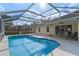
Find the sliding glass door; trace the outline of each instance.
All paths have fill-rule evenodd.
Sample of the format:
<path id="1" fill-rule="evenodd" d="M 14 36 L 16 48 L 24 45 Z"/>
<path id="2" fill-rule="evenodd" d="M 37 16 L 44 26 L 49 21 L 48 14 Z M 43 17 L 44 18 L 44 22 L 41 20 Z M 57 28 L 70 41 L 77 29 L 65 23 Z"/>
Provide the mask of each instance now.
<path id="1" fill-rule="evenodd" d="M 55 31 L 56 35 L 63 36 L 65 36 L 66 33 L 69 29 L 72 33 L 72 25 L 60 25 L 62 26 L 57 26 L 55 27 Z"/>

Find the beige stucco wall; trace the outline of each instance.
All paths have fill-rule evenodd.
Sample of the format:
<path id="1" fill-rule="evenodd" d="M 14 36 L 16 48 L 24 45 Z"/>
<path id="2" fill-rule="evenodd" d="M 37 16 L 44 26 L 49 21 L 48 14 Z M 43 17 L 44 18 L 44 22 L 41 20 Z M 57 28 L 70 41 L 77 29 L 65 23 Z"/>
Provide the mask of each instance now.
<path id="1" fill-rule="evenodd" d="M 53 25 L 41 25 L 37 27 L 36 33 L 41 34 L 42 34 L 51 35 L 49 34 L 55 35 L 55 26 Z M 46 32 L 46 27 L 49 26 L 49 32 Z M 40 32 L 38 32 L 38 27 L 40 27 Z"/>
<path id="2" fill-rule="evenodd" d="M 52 34 L 54 37 L 55 35 L 55 26 L 68 25 L 72 25 L 72 32 L 74 32 L 78 31 L 78 27 L 77 22 L 72 21 L 74 22 L 72 22 L 66 21 L 62 24 L 58 23 L 60 22 L 52 23 L 50 24 L 52 25 L 47 24 L 49 25 L 46 24 L 37 26 L 37 28 L 36 33 L 45 34 L 47 35 Z M 49 32 L 46 32 L 46 27 L 49 26 Z M 40 32 L 38 32 L 38 27 L 40 27 Z"/>
<path id="3" fill-rule="evenodd" d="M 52 32 L 55 28 L 54 29 L 52 25 L 40 25 L 37 27 L 36 33 L 43 34 L 48 34 L 46 35 L 52 34 Z M 49 28 L 49 32 L 46 32 L 46 27 L 49 26 L 50 30 Z M 38 28 L 40 27 L 40 32 L 38 32 Z M 53 29 L 52 30 L 52 28 L 53 28 Z"/>

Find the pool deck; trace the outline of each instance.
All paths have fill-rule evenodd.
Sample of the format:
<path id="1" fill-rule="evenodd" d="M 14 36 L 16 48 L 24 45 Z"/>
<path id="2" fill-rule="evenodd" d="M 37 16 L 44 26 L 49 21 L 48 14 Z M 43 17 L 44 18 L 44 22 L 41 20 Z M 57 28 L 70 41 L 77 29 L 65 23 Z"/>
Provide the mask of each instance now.
<path id="1" fill-rule="evenodd" d="M 73 41 L 67 40 L 64 38 L 56 37 L 52 37 L 46 36 L 46 38 L 49 38 L 50 40 L 50 38 L 56 41 L 61 44 L 58 48 L 56 48 L 53 52 L 49 53 L 49 56 L 53 55 L 54 56 L 79 56 L 79 41 Z M 9 56 L 9 52 L 8 41 L 8 36 L 4 36 L 6 37 L 1 41 L 0 42 L 0 56 Z M 38 36 L 36 35 L 33 36 L 39 37 L 39 36 L 38 34 Z M 41 37 L 42 37 L 44 36 L 40 36 Z"/>
<path id="2" fill-rule="evenodd" d="M 8 56 L 9 55 L 9 51 L 8 42 L 8 36 L 5 36 L 3 40 L 1 41 L 0 42 L 0 56 Z"/>
<path id="3" fill-rule="evenodd" d="M 75 41 L 67 40 L 63 38 L 55 38 L 55 40 L 61 44 L 58 48 L 53 51 L 53 55 L 58 56 L 79 56 L 79 52 L 78 54 L 79 50 L 79 41 Z"/>

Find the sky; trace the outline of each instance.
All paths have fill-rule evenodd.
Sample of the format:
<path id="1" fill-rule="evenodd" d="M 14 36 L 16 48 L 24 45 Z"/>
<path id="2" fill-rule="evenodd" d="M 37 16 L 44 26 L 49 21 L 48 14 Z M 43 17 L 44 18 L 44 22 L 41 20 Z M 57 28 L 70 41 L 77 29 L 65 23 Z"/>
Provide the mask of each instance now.
<path id="1" fill-rule="evenodd" d="M 0 10 L 1 12 L 10 11 L 23 10 L 24 8 L 24 10 L 28 8 L 31 4 L 32 3 L 0 3 Z M 30 9 L 32 11 L 40 14 L 41 13 L 47 10 L 52 8 L 52 7 L 45 3 L 36 3 L 38 4 L 34 4 Z M 79 7 L 79 4 L 77 3 L 54 3 L 52 4 L 56 7 Z M 45 16 L 47 16 L 52 14 L 57 11 L 54 9 L 52 9 L 52 10 L 48 12 L 43 14 Z M 13 22 L 15 26 L 17 22 L 17 25 L 22 25 L 26 23 L 25 21 L 15 21 Z M 59 8 L 61 9 L 57 8 L 60 10 L 71 11 L 69 12 L 76 10 L 78 9 L 69 9 Z M 32 14 L 29 14 L 26 12 L 24 16 L 33 17 L 32 18 L 37 15 Z M 12 16 L 15 15 L 22 14 L 20 13 L 17 13 L 13 14 L 8 14 Z M 51 16 L 51 18 L 58 17 L 58 14 L 54 16 Z M 65 15 L 67 13 L 61 13 L 61 15 Z M 27 24 L 30 24 L 30 22 L 27 22 Z M 39 15 L 37 18 L 36 16 L 37 20 L 39 16 L 40 19 Z M 27 18 L 26 20 L 28 20 Z M 28 15 L 29 15 L 30 16 L 28 16 Z"/>

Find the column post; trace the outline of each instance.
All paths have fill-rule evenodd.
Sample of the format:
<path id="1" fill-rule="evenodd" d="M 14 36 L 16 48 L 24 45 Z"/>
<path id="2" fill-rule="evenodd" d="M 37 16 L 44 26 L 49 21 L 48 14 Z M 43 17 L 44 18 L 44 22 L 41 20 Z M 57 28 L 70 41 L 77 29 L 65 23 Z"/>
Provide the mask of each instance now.
<path id="1" fill-rule="evenodd" d="M 78 42 L 79 40 L 79 21 L 77 22 L 78 26 Z"/>
<path id="2" fill-rule="evenodd" d="M 1 39 L 3 39 L 5 35 L 5 25 L 3 20 L 1 16 L 2 13 L 0 11 L 0 15 L 1 25 L 1 34 L 0 32 Z"/>

